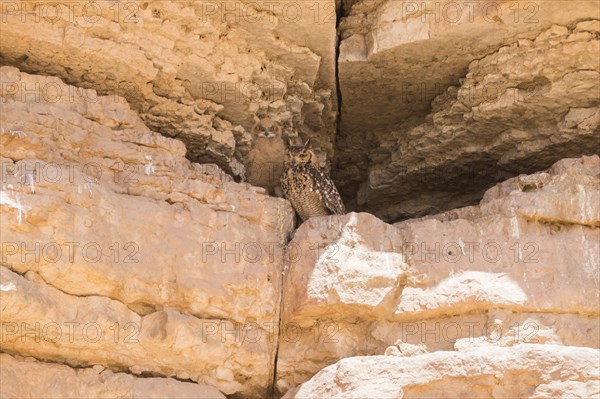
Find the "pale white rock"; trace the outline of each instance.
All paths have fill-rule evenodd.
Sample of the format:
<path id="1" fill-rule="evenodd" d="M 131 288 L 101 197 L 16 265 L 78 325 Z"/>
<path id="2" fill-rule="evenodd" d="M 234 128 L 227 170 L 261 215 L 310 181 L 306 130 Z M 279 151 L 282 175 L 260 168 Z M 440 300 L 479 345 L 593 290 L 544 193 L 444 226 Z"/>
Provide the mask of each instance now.
<path id="1" fill-rule="evenodd" d="M 597 348 L 600 337 L 597 327 L 600 312 L 594 299 L 599 296 L 600 210 L 595 204 L 600 203 L 600 157 L 593 156 L 559 161 L 548 170 L 507 180 L 487 191 L 480 205 L 389 225 L 367 213 L 309 219 L 297 230 L 289 246 L 306 255 L 288 263 L 285 275 L 282 320 L 283 332 L 280 341 L 277 369 L 277 388 L 282 392 L 292 389 L 334 361 L 353 356 L 386 354 L 401 356 L 422 352 L 451 351 L 483 346 L 514 347 L 524 343 Z M 376 384 L 357 392 L 365 396 Z M 310 248 L 319 248 L 316 258 Z M 363 277 L 354 277 L 358 271 Z"/>
<path id="2" fill-rule="evenodd" d="M 388 356 L 414 356 L 424 354 L 428 352 L 426 346 L 421 344 L 419 345 L 414 345 L 405 343 L 400 340 L 398 340 L 394 345 L 387 348 L 386 349 L 384 354 Z"/>
<path id="3" fill-rule="evenodd" d="M 316 398 L 320 397 L 357 398 L 383 397 L 387 398 L 458 397 L 502 398 L 515 397 L 596 397 L 600 392 L 600 372 L 598 368 L 600 353 L 597 349 L 551 345 L 540 345 L 522 344 L 511 348 L 506 348 L 490 345 L 453 352 L 437 352 L 411 357 L 385 356 L 371 356 L 347 358 L 322 370 L 306 383 L 285 395 L 284 398 Z"/>

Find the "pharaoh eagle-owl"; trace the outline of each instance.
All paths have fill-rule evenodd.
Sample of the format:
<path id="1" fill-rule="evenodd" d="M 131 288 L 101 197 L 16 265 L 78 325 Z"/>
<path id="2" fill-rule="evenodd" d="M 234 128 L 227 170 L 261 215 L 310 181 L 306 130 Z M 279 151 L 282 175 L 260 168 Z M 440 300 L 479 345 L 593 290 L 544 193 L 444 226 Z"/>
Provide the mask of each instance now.
<path id="1" fill-rule="evenodd" d="M 290 202 L 300 217 L 304 221 L 312 217 L 334 214 L 342 214 L 346 212 L 342 200 L 334 183 L 328 175 L 319 168 L 316 156 L 312 150 L 310 139 L 302 146 L 289 146 L 289 159 L 285 162 L 281 182 L 283 194 Z"/>

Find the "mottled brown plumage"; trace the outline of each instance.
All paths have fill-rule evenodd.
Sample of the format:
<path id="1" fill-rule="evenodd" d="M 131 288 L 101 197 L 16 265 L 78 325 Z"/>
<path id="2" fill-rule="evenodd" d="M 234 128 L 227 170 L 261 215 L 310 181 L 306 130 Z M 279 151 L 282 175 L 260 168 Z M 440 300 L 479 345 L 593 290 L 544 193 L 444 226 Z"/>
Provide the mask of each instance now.
<path id="1" fill-rule="evenodd" d="M 310 139 L 302 147 L 289 147 L 289 160 L 285 162 L 281 182 L 282 190 L 285 196 L 290 202 L 300 217 L 304 221 L 312 217 L 346 213 L 344 205 L 334 183 L 328 175 L 319 168 L 316 156 L 311 148 Z"/>

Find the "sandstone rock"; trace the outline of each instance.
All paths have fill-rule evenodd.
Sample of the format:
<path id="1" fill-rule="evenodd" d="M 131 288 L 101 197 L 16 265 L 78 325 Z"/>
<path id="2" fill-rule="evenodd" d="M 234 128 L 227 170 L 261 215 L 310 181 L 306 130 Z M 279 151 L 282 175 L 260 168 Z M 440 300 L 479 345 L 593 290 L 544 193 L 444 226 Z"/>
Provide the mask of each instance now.
<path id="1" fill-rule="evenodd" d="M 310 398 L 325 397 L 348 398 L 368 398 L 375 397 L 398 398 L 446 397 L 450 395 L 458 397 L 496 398 L 519 397 L 563 397 L 584 398 L 595 397 L 600 394 L 600 372 L 598 368 L 599 352 L 593 349 L 555 345 L 541 345 L 521 344 L 512 348 L 502 348 L 491 345 L 454 352 L 439 352 L 412 357 L 382 356 L 373 356 L 346 358 L 324 369 L 296 390 L 288 393 L 284 398 Z"/>
<path id="2" fill-rule="evenodd" d="M 16 284 L 17 289 L 2 293 L 3 309 L 9 302 L 11 310 L 3 310 L 3 323 L 11 323 L 12 337 L 2 341 L 2 350 L 73 365 L 101 364 L 203 382 L 214 386 L 229 395 L 237 392 L 245 397 L 263 397 L 271 385 L 276 344 L 272 333 L 278 320 L 284 245 L 295 220 L 289 202 L 264 195 L 264 190 L 234 182 L 215 165 L 194 165 L 184 158 L 185 145 L 150 131 L 122 99 L 103 97 L 91 104 L 78 97 L 52 102 L 29 97 L 21 99 L 3 91 L 1 116 L 2 176 L 2 285 Z M 64 334 L 60 345 L 19 340 L 22 322 L 28 327 L 58 323 L 63 330 L 71 323 L 92 323 L 103 332 L 104 345 L 81 338 L 73 342 Z M 51 86 L 66 92 L 74 89 L 55 78 L 32 76 L 10 67 L 1 67 L 0 77 L 4 85 Z M 149 339 L 149 344 L 120 345 L 123 337 L 133 333 Z M 111 337 L 120 332 L 122 338 L 115 343 Z"/>
<path id="3" fill-rule="evenodd" d="M 427 350 L 424 344 L 414 345 L 405 343 L 401 340 L 398 340 L 395 344 L 387 348 L 384 355 L 390 356 L 394 355 L 399 356 L 412 356 L 419 355 L 427 353 Z"/>
<path id="4" fill-rule="evenodd" d="M 597 21 L 588 19 L 597 14 L 597 1 L 539 1 L 526 3 L 490 2 L 459 3 L 451 1 L 411 2 L 363 0 L 354 4 L 349 15 L 342 22 L 339 67 L 340 90 L 343 101 L 334 172 L 334 177 L 353 209 L 372 213 L 389 222 L 438 212 L 476 203 L 487 188 L 508 177 L 545 169 L 561 158 L 595 154 L 600 131 L 600 115 L 598 97 L 600 69 L 596 55 L 600 50 L 596 29 Z"/>
<path id="5" fill-rule="evenodd" d="M 318 256 L 306 256 L 294 261 L 290 258 L 285 276 L 282 321 L 284 329 L 280 342 L 277 369 L 277 388 L 283 392 L 304 381 L 325 366 L 345 357 L 388 353 L 401 355 L 405 346 L 407 354 L 450 350 L 494 342 L 497 346 L 515 346 L 523 343 L 552 344 L 597 348 L 600 338 L 597 325 L 600 312 L 594 299 L 599 296 L 600 210 L 600 157 L 561 160 L 547 171 L 511 179 L 489 190 L 480 205 L 404 222 L 391 226 L 366 213 L 308 220 L 295 234 L 289 247 L 303 253 L 317 248 Z"/>
<path id="6" fill-rule="evenodd" d="M 235 0 L 199 2 L 191 0 L 174 2 L 137 0 L 124 3 L 97 2 L 93 3 L 58 3 L 44 0 L 34 3 L 20 2 L 2 3 L 3 39 L 0 49 L 0 61 L 26 72 L 57 76 L 74 85 L 125 98 L 150 128 L 171 137 L 178 137 L 187 144 L 190 159 L 203 162 L 215 162 L 229 174 L 267 184 L 257 176 L 258 170 L 246 171 L 249 162 L 260 163 L 261 171 L 282 160 L 282 153 L 273 158 L 262 158 L 253 147 L 260 132 L 252 130 L 256 122 L 268 116 L 280 126 L 285 136 L 295 137 L 299 134 L 315 136 L 324 156 L 331 157 L 337 107 L 335 76 L 335 53 L 336 33 L 335 0 L 311 3 L 288 0 L 280 2 L 254 2 Z M 27 89 L 19 86 L 14 92 L 24 96 Z M 283 141 L 280 134 L 271 141 L 277 143 Z M 35 88 L 39 95 L 45 95 L 45 91 Z"/>
<path id="7" fill-rule="evenodd" d="M 171 397 L 195 399 L 225 399 L 224 395 L 214 388 L 208 386 L 183 382 L 168 378 L 139 378 L 125 373 L 115 373 L 97 366 L 92 368 L 74 369 L 64 365 L 38 362 L 34 360 L 16 357 L 6 354 L 0 354 L 0 376 L 3 382 L 0 388 L 0 397 L 8 399 L 14 399 L 28 397 L 77 398 L 152 398 L 161 399 L 167 397 Z"/>
<path id="8" fill-rule="evenodd" d="M 65 3 L 43 0 L 35 2 L 1 2 L 0 72 L 0 397 L 227 397 L 233 399 L 279 397 L 448 397 L 448 392 L 467 397 L 598 397 L 600 254 L 600 158 L 595 155 L 600 134 L 598 5 L 594 0 L 510 2 L 400 2 L 387 0 L 259 1 L 150 1 Z M 293 143 L 312 136 L 320 165 L 332 171 L 350 209 L 372 211 L 311 220 L 295 231 L 295 213 L 288 202 L 275 197 L 287 140 Z M 342 17 L 337 72 L 335 7 Z M 344 96 L 341 119 L 337 120 L 337 85 Z M 424 215 L 428 216 L 393 224 L 383 222 Z"/>
<path id="9" fill-rule="evenodd" d="M 438 98 L 440 102 L 446 101 L 436 110 L 430 121 L 409 131 L 406 141 L 398 141 L 389 164 L 372 168 L 368 182 L 361 194 L 361 201 L 383 204 L 378 211 L 387 218 L 426 213 L 439 209 L 443 210 L 471 202 L 481 196 L 482 191 L 474 191 L 471 187 L 485 188 L 504 176 L 544 169 L 559 158 L 595 153 L 600 133 L 600 110 L 595 92 L 600 78 L 600 67 L 592 54 L 600 51 L 600 41 L 592 39 L 592 34 L 569 33 L 566 28 L 557 27 L 542 34 L 529 46 L 515 45 L 472 64 L 467 77 L 458 91 L 449 90 L 450 100 Z M 421 189 L 439 192 L 425 200 L 414 192 Z M 397 202 L 383 205 L 389 195 L 397 195 Z M 569 59 L 577 59 L 577 65 L 569 65 Z M 437 143 L 435 152 L 427 143 Z M 443 198 L 455 192 L 451 201 Z M 425 147 L 427 152 L 426 156 L 421 152 Z M 560 147 L 560 156 L 555 150 Z"/>
<path id="10" fill-rule="evenodd" d="M 0 283 L 4 287 L 2 291 L 2 350 L 49 361 L 64 363 L 74 367 L 103 366 L 116 371 L 126 371 L 138 375 L 169 376 L 213 386 L 228 395 L 243 393 L 245 397 L 263 397 L 268 392 L 275 341 L 273 332 L 263 334 L 258 324 L 241 326 L 225 320 L 203 319 L 171 310 L 157 311 L 142 317 L 121 303 L 105 297 L 68 295 L 48 285 L 35 272 L 29 272 L 23 277 L 0 265 Z"/>

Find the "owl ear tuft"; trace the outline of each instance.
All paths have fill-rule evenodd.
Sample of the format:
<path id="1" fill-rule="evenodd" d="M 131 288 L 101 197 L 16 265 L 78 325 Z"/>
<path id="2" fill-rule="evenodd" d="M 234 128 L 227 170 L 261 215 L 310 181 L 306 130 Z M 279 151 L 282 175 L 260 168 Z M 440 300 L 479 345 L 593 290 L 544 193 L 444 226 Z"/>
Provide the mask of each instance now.
<path id="1" fill-rule="evenodd" d="M 303 148 L 306 149 L 312 149 L 312 147 L 311 138 L 309 138 L 305 143 Z"/>

